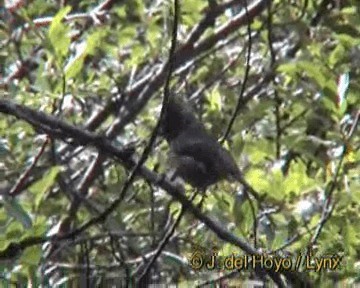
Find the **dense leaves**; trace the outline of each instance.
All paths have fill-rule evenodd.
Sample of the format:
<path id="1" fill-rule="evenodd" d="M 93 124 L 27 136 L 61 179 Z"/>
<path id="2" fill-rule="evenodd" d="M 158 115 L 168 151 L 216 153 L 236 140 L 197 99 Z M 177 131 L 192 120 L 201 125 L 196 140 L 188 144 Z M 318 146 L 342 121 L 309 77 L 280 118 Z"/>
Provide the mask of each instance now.
<path id="1" fill-rule="evenodd" d="M 359 282 L 360 234 L 359 214 L 360 202 L 360 139 L 359 135 L 360 101 L 360 4 L 357 0 L 289 1 L 182 1 L 176 10 L 173 1 L 103 1 L 96 7 L 92 1 L 6 1 L 0 12 L 0 283 L 31 283 L 36 288 L 40 283 L 54 287 L 63 283 L 84 288 L 136 282 L 202 284 L 209 282 L 237 285 L 253 277 L 253 270 L 195 269 L 195 254 L 209 260 L 212 253 L 225 257 L 234 253 L 241 255 L 258 252 L 295 259 L 299 255 L 342 257 L 340 268 L 309 272 L 304 263 L 298 270 L 315 286 L 347 285 Z M 159 118 L 170 57 L 174 61 L 170 81 L 171 97 L 176 94 L 186 101 L 211 134 L 218 138 L 234 157 L 246 180 L 246 184 L 221 182 L 207 189 L 206 195 L 196 192 L 186 182 L 184 192 L 193 205 L 188 207 L 171 192 L 167 181 L 172 175 L 167 143 L 157 138 L 145 163 L 131 183 L 127 181 L 147 145 Z M 270 272 L 256 271 L 256 280 L 290 284 L 289 271 L 282 271 L 285 280 L 279 280 Z M 180 26 L 175 36 L 171 31 L 178 13 Z M 178 42 L 175 53 L 169 53 L 174 36 Z M 13 102 L 32 110 L 11 109 Z M 170 182 L 175 188 L 185 184 L 178 179 Z M 98 219 L 81 230 L 75 230 L 93 219 Z M 45 118 L 39 111 L 57 118 Z M 223 139 L 229 126 L 231 132 Z"/>

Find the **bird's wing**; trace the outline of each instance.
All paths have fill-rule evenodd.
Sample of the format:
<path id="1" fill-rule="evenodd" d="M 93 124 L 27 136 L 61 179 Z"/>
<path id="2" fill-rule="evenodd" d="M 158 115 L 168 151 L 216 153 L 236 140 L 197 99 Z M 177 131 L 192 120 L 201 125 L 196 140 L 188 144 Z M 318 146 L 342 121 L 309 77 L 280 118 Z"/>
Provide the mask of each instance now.
<path id="1" fill-rule="evenodd" d="M 203 163 L 207 169 L 211 169 L 221 161 L 220 157 L 223 149 L 219 143 L 213 138 L 206 134 L 196 131 L 199 133 L 189 135 L 189 133 L 182 134 L 174 140 L 171 144 L 171 148 L 176 155 L 187 157 L 192 157 L 197 161 Z"/>
<path id="2" fill-rule="evenodd" d="M 180 155 L 193 158 L 203 164 L 209 172 L 215 173 L 226 177 L 230 176 L 233 178 L 239 178 L 240 172 L 238 167 L 235 161 L 229 152 L 221 146 L 215 138 L 208 134 L 203 130 L 195 129 L 193 130 L 189 129 L 184 133 L 180 134 L 170 145 L 174 153 Z"/>

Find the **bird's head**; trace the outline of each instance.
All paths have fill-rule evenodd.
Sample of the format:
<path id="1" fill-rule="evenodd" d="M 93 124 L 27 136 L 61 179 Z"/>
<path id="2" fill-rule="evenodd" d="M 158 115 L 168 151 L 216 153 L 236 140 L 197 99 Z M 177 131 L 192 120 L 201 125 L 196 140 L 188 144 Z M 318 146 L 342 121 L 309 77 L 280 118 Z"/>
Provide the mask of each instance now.
<path id="1" fill-rule="evenodd" d="M 195 125 L 199 125 L 197 119 L 189 108 L 185 106 L 185 104 L 180 100 L 176 98 L 171 97 L 168 102 L 167 107 L 161 127 L 160 132 L 168 141 L 170 141 L 175 138 L 186 129 L 191 126 Z"/>

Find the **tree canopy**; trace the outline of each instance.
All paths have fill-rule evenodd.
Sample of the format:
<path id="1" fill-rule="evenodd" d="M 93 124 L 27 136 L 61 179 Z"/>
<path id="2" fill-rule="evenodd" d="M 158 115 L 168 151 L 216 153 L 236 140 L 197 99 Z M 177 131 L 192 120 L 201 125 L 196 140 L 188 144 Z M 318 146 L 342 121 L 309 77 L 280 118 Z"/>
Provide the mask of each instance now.
<path id="1" fill-rule="evenodd" d="M 194 286 L 274 283 L 280 287 L 347 285 L 358 283 L 360 274 L 360 161 L 360 105 L 360 2 L 355 0 L 306 0 L 302 1 L 232 0 L 163 1 L 159 0 L 89 1 L 7 0 L 0 11 L 0 284 L 12 285 L 97 287 L 156 284 Z M 170 97 L 178 97 L 232 155 L 242 171 L 243 183 L 220 182 L 201 192 L 172 176 L 169 148 L 159 132 Z M 218 265 L 210 267 L 214 258 Z"/>

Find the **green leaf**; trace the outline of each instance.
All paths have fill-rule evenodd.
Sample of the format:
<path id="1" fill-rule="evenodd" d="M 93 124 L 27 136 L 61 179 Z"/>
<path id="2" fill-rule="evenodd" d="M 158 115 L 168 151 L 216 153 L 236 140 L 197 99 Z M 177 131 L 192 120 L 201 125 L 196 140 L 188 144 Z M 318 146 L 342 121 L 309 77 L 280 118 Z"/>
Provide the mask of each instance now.
<path id="1" fill-rule="evenodd" d="M 284 182 L 284 176 L 280 168 L 276 169 L 272 169 L 271 173 L 269 173 L 269 177 L 270 181 L 269 185 L 270 191 L 269 189 L 268 193 L 271 194 L 273 198 L 280 199 L 284 196 L 284 189 L 285 191 Z"/>
<path id="2" fill-rule="evenodd" d="M 85 55 L 85 50 L 81 51 L 78 54 L 71 58 L 65 67 L 65 75 L 67 79 L 75 77 L 82 69 L 84 61 L 86 54 Z"/>
<path id="3" fill-rule="evenodd" d="M 56 178 L 58 174 L 61 170 L 61 166 L 53 166 L 49 171 L 42 179 L 34 183 L 29 189 L 31 192 L 35 194 L 35 198 L 34 203 L 35 207 L 38 208 L 44 195 L 52 186 L 55 182 Z"/>
<path id="4" fill-rule="evenodd" d="M 215 89 L 212 89 L 211 93 L 209 93 L 207 98 L 208 98 L 210 105 L 210 110 L 213 111 L 220 111 L 222 106 L 221 96 L 219 91 L 217 87 L 213 88 Z"/>
<path id="5" fill-rule="evenodd" d="M 343 45 L 345 45 L 350 48 L 351 47 L 358 46 L 360 44 L 360 40 L 349 35 L 345 34 L 337 34 L 336 37 Z"/>
<path id="6" fill-rule="evenodd" d="M 202 15 L 201 11 L 206 7 L 206 2 L 204 1 L 184 1 L 182 7 L 182 21 L 185 25 L 189 25 L 190 26 L 194 25 L 201 19 Z"/>
<path id="7" fill-rule="evenodd" d="M 22 225 L 22 224 L 16 221 L 12 221 L 8 226 L 6 230 L 6 238 L 9 240 L 17 239 L 16 240 L 20 239 L 23 234 L 25 228 Z"/>
<path id="8" fill-rule="evenodd" d="M 77 49 L 76 55 L 73 56 L 68 62 L 65 67 L 65 72 L 66 78 L 71 78 L 76 76 L 82 69 L 84 62 L 86 56 L 95 54 L 94 53 L 96 48 L 100 46 L 102 42 L 102 40 L 105 36 L 107 32 L 103 30 L 100 30 L 93 33 L 88 37 L 86 41 L 81 43 L 82 44 L 78 44 Z"/>
<path id="9" fill-rule="evenodd" d="M 125 7 L 123 4 L 123 6 L 116 8 L 117 7 L 113 8 L 113 10 L 119 18 L 123 20 L 124 18 L 125 20 L 126 14 Z"/>
<path id="10" fill-rule="evenodd" d="M 41 247 L 37 246 L 33 246 L 25 249 L 25 250 L 21 256 L 20 259 L 20 263 L 26 264 L 27 265 L 38 265 L 43 253 Z"/>
<path id="11" fill-rule="evenodd" d="M 28 229 L 32 227 L 32 221 L 30 216 L 29 215 L 23 208 L 16 198 L 4 197 L 4 201 L 3 203 L 6 210 L 9 215 L 13 217 L 22 224 L 22 225 L 24 229 Z"/>
<path id="12" fill-rule="evenodd" d="M 286 73 L 292 75 L 296 74 L 298 71 L 297 63 L 295 62 L 291 62 L 289 63 L 285 63 L 278 66 L 277 71 L 280 72 Z"/>
<path id="13" fill-rule="evenodd" d="M 292 164 L 290 168 L 287 176 L 284 180 L 283 183 L 284 191 L 282 191 L 286 194 L 290 194 L 288 193 L 293 192 L 297 194 L 308 189 L 316 184 L 315 180 L 308 177 L 307 175 L 306 166 L 305 164 L 301 162 L 297 162 L 297 163 Z"/>
<path id="14" fill-rule="evenodd" d="M 314 65 L 314 63 L 312 62 L 305 61 L 302 61 L 298 62 L 297 66 L 307 74 L 310 78 L 315 80 L 319 85 L 319 86 L 323 88 L 325 85 L 326 81 L 326 77 L 323 72 L 320 65 Z"/>
<path id="15" fill-rule="evenodd" d="M 251 169 L 246 175 L 246 177 L 250 184 L 253 185 L 254 188 L 259 191 L 263 191 L 267 192 L 269 188 L 269 183 L 267 175 L 262 169 Z"/>
<path id="16" fill-rule="evenodd" d="M 132 49 L 131 58 L 126 60 L 125 63 L 129 68 L 135 65 L 138 65 L 146 55 L 146 52 L 144 46 L 139 44 L 133 46 Z"/>
<path id="17" fill-rule="evenodd" d="M 282 246 L 286 242 L 288 235 L 287 231 L 282 230 L 279 230 L 275 231 L 275 236 L 273 240 L 272 241 L 268 241 L 268 245 L 273 249 L 275 249 Z"/>
<path id="18" fill-rule="evenodd" d="M 67 55 L 71 40 L 70 37 L 69 31 L 70 31 L 69 27 L 65 24 L 63 22 L 64 17 L 71 11 L 71 7 L 67 6 L 60 10 L 53 19 L 49 29 L 48 35 L 50 42 L 52 45 L 57 56 L 62 57 L 66 56 Z"/>
<path id="19" fill-rule="evenodd" d="M 136 28 L 133 26 L 127 26 L 120 30 L 119 46 L 124 47 L 134 41 L 134 40 L 136 36 Z"/>
<path id="20" fill-rule="evenodd" d="M 253 164 L 257 164 L 263 162 L 268 156 L 268 155 L 273 153 L 273 150 L 274 144 L 264 139 L 262 139 L 255 142 L 248 142 L 245 146 L 244 152 L 247 153 L 250 159 Z"/>
<path id="21" fill-rule="evenodd" d="M 331 53 L 329 57 L 329 64 L 332 68 L 333 67 L 338 63 L 346 56 L 347 56 L 346 50 L 343 45 L 337 45 L 337 46 Z"/>
<path id="22" fill-rule="evenodd" d="M 88 55 L 93 55 L 97 47 L 101 47 L 103 39 L 107 35 L 107 31 L 103 29 L 99 30 L 98 30 L 88 36 L 87 41 L 86 54 Z"/>
<path id="23" fill-rule="evenodd" d="M 38 67 L 36 75 L 36 80 L 34 86 L 36 87 L 42 91 L 47 91 L 45 92 L 51 91 L 51 84 L 49 80 L 49 77 L 47 77 L 47 71 L 46 73 L 45 68 L 46 64 L 45 61 L 41 60 Z"/>
<path id="24" fill-rule="evenodd" d="M 0 250 L 1 252 L 5 250 L 9 245 L 10 242 L 9 239 L 7 239 L 3 233 L 1 234 L 0 235 Z"/>
<path id="25" fill-rule="evenodd" d="M 34 219 L 32 228 L 27 230 L 26 229 L 26 233 L 23 233 L 22 238 L 23 239 L 27 237 L 34 237 L 38 236 L 40 237 L 47 233 L 49 228 L 47 221 L 48 221 L 48 218 L 44 216 L 39 216 L 35 219 Z"/>
<path id="26" fill-rule="evenodd" d="M 240 201 L 235 201 L 235 205 L 233 207 L 233 213 L 236 225 L 242 232 L 244 236 L 248 235 L 249 231 L 252 231 L 253 226 L 254 222 L 254 218 L 252 213 L 251 206 L 248 199 L 244 198 L 245 201 L 238 202 Z M 255 214 L 256 216 L 256 212 L 255 210 Z"/>
<path id="27" fill-rule="evenodd" d="M 158 26 L 156 18 L 154 18 L 148 27 L 147 32 L 147 39 L 149 42 L 151 47 L 156 49 L 158 52 L 159 40 L 163 39 L 162 36 L 162 29 Z"/>

